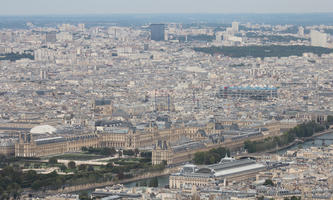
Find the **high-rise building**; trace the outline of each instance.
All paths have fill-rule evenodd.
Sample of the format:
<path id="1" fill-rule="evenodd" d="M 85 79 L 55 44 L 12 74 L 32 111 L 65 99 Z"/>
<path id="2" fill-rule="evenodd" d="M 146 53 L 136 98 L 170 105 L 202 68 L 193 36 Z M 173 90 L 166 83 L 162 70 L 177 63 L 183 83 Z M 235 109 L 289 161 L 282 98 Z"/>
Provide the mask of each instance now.
<path id="1" fill-rule="evenodd" d="M 239 22 L 232 22 L 232 31 L 236 33 L 237 32 L 239 31 Z"/>
<path id="2" fill-rule="evenodd" d="M 46 43 L 55 43 L 57 41 L 56 34 L 55 32 L 50 32 L 46 33 L 45 37 Z"/>
<path id="3" fill-rule="evenodd" d="M 164 24 L 152 24 L 150 25 L 151 35 L 151 40 L 158 41 L 164 41 L 165 37 L 165 28 Z"/>
<path id="4" fill-rule="evenodd" d="M 304 35 L 304 29 L 301 25 L 298 29 L 298 36 L 303 37 Z"/>
<path id="5" fill-rule="evenodd" d="M 217 32 L 216 35 L 216 42 L 221 42 L 223 39 L 223 32 Z"/>
<path id="6" fill-rule="evenodd" d="M 327 35 L 326 33 L 322 33 L 316 30 L 311 30 L 310 34 L 311 40 L 311 46 L 324 47 L 328 47 L 327 39 Z"/>

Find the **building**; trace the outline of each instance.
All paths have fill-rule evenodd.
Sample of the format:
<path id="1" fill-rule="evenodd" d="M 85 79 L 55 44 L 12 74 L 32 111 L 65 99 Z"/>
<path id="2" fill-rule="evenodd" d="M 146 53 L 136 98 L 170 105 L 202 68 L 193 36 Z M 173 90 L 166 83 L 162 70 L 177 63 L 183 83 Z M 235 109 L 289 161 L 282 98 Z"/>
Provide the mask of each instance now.
<path id="1" fill-rule="evenodd" d="M 45 69 L 41 69 L 43 70 L 40 70 L 40 80 L 44 80 L 47 79 L 47 71 Z"/>
<path id="2" fill-rule="evenodd" d="M 232 22 L 232 30 L 235 34 L 236 33 L 239 31 L 239 22 Z"/>
<path id="3" fill-rule="evenodd" d="M 263 134 L 263 129 L 233 130 L 223 130 L 222 132 L 214 134 L 206 134 L 206 130 L 200 129 L 196 132 L 196 136 L 189 139 L 185 140 L 176 136 L 174 137 L 178 138 L 178 142 L 174 143 L 171 143 L 172 140 L 167 140 L 162 141 L 158 140 L 154 147 L 152 151 L 152 164 L 157 165 L 162 163 L 166 161 L 168 165 L 178 165 L 183 164 L 190 161 L 194 158 L 195 153 L 207 151 L 213 148 L 217 148 L 222 146 L 230 149 L 231 150 L 238 149 L 243 145 L 245 140 L 253 140 L 257 138 L 261 138 Z"/>
<path id="4" fill-rule="evenodd" d="M 249 87 L 251 86 L 245 87 L 230 87 L 226 86 L 228 87 L 220 87 L 220 88 L 217 95 L 219 98 L 248 98 L 256 100 L 266 100 L 269 98 L 276 98 L 278 95 L 277 88 L 273 87 Z"/>
<path id="5" fill-rule="evenodd" d="M 192 141 L 188 142 L 178 145 L 171 146 L 170 144 L 167 144 L 167 141 L 157 141 L 157 143 L 152 152 L 152 164 L 155 165 L 161 164 L 165 162 L 169 165 L 173 165 L 182 164 L 187 162 L 193 159 L 194 154 L 197 152 L 207 150 L 207 147 L 204 142 L 200 141 Z"/>
<path id="6" fill-rule="evenodd" d="M 47 32 L 45 35 L 45 42 L 48 43 L 53 43 L 57 42 L 57 36 L 56 32 Z"/>
<path id="7" fill-rule="evenodd" d="M 94 100 L 92 104 L 92 108 L 95 114 L 108 115 L 112 115 L 113 108 L 111 100 L 107 99 L 98 99 Z"/>
<path id="8" fill-rule="evenodd" d="M 266 170 L 266 165 L 255 161 L 250 159 L 246 159 L 236 160 L 233 158 L 229 158 L 226 154 L 226 157 L 221 159 L 220 163 L 204 166 L 199 168 L 198 166 L 190 164 L 185 165 L 179 173 L 175 173 L 170 175 L 169 182 L 170 188 L 175 189 L 190 189 L 194 186 L 202 188 L 215 186 L 219 184 L 223 184 L 226 185 L 228 181 L 238 181 L 245 180 L 249 178 L 254 178 L 258 172 Z"/>
<path id="9" fill-rule="evenodd" d="M 173 101 L 174 103 L 173 97 L 172 97 L 168 94 L 169 95 L 161 96 L 157 96 L 156 95 L 154 104 L 155 110 L 156 111 L 175 111 L 175 107 Z"/>
<path id="10" fill-rule="evenodd" d="M 229 130 L 223 127 L 230 125 L 231 121 L 225 122 L 210 122 L 205 125 L 192 124 L 186 128 L 184 125 L 176 126 L 170 126 L 159 121 L 134 125 L 128 122 L 119 120 L 99 120 L 95 122 L 95 131 L 93 134 L 67 135 L 60 134 L 54 127 L 46 125 L 34 127 L 27 133 L 19 135 L 19 141 L 15 141 L 15 149 L 13 145 L 4 145 L 3 150 L 0 149 L 4 154 L 14 154 L 19 157 L 34 157 L 49 156 L 71 152 L 80 152 L 82 147 L 113 147 L 117 149 L 129 149 L 152 150 L 152 165 L 160 164 L 167 160 L 167 165 L 173 165 L 182 164 L 192 160 L 195 152 L 206 151 L 212 148 L 216 148 L 222 145 L 230 149 L 236 149 L 243 145 L 244 140 L 261 138 L 265 131 L 261 128 L 251 129 Z M 279 132 L 281 125 L 277 124 L 269 128 L 269 132 Z"/>
<path id="11" fill-rule="evenodd" d="M 18 157 L 36 157 L 52 155 L 62 154 L 66 152 L 66 139 L 62 137 L 53 137 L 34 140 L 33 138 L 33 134 L 29 133 L 24 133 L 26 134 L 21 134 L 19 138 L 19 142 L 15 144 L 15 156 Z"/>
<path id="12" fill-rule="evenodd" d="M 298 36 L 303 37 L 304 37 L 304 29 L 301 25 L 298 29 Z"/>
<path id="13" fill-rule="evenodd" d="M 152 24 L 150 25 L 151 35 L 151 40 L 158 41 L 164 41 L 165 37 L 165 25 L 163 24 Z"/>
<path id="14" fill-rule="evenodd" d="M 311 46 L 322 47 L 328 47 L 327 37 L 328 39 L 328 37 L 326 33 L 322 33 L 316 30 L 311 30 L 310 34 L 311 40 Z"/>
<path id="15" fill-rule="evenodd" d="M 15 140 L 11 139 L 5 139 L 1 140 L 0 138 L 0 154 L 2 155 L 9 156 L 13 156 L 15 153 Z"/>
<path id="16" fill-rule="evenodd" d="M 73 35 L 71 33 L 67 32 L 61 32 L 57 34 L 56 35 L 57 42 L 58 41 L 64 42 L 64 41 L 68 42 L 73 40 Z"/>
<path id="17" fill-rule="evenodd" d="M 19 142 L 15 144 L 15 157 L 39 157 L 56 155 L 60 155 L 69 152 L 80 152 L 82 147 L 98 147 L 99 141 L 98 136 L 93 134 L 89 135 L 82 135 L 67 137 L 63 137 L 59 136 L 36 139 L 33 138 L 33 134 L 29 133 L 24 133 L 26 134 L 21 134 L 19 138 Z"/>

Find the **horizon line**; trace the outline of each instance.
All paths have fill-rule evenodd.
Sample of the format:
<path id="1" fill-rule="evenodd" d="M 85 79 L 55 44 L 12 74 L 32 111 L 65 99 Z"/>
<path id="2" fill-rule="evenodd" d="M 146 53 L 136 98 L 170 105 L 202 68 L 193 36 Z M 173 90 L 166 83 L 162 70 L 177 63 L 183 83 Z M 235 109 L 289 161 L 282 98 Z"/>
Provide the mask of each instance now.
<path id="1" fill-rule="evenodd" d="M 130 13 L 123 12 L 121 13 L 88 13 L 62 14 L 57 13 L 45 14 L 4 14 L 6 15 L 0 14 L 0 17 L 37 17 L 58 16 L 68 16 L 72 17 L 81 16 L 96 16 L 127 15 L 179 15 L 235 15 L 239 14 L 244 15 L 303 15 L 324 14 L 333 14 L 333 12 L 237 12 L 223 13 L 195 12 L 186 12 L 182 13 L 180 12 L 174 13 L 170 12 L 156 13 L 146 13 L 142 12 L 134 13 L 128 12 Z"/>

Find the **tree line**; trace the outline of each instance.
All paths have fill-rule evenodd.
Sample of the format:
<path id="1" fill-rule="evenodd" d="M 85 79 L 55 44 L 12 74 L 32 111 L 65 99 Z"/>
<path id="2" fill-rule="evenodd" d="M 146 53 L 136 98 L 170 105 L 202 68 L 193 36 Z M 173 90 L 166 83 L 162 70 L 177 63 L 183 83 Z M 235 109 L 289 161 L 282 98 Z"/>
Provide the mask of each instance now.
<path id="1" fill-rule="evenodd" d="M 31 170 L 24 172 L 22 170 L 23 166 L 15 163 L 25 161 L 24 159 L 16 158 L 9 158 L 4 156 L 0 156 L 0 162 L 3 168 L 0 172 L 0 199 L 18 199 L 24 188 L 29 188 L 35 191 L 52 190 L 60 189 L 60 188 L 73 185 L 78 185 L 84 183 L 91 183 L 120 180 L 125 179 L 148 172 L 164 170 L 166 166 L 166 161 L 159 165 L 152 166 L 151 159 L 151 152 L 141 152 L 142 158 L 136 158 L 124 159 L 110 160 L 107 165 L 96 166 L 83 164 L 78 166 L 74 161 L 70 161 L 66 166 L 57 162 L 59 161 L 54 157 L 50 158 L 47 164 L 48 166 L 59 167 L 60 171 L 65 172 L 72 172 L 65 175 L 59 174 L 55 171 L 48 174 L 39 174 L 35 171 Z M 157 181 L 153 180 L 147 184 L 155 187 Z M 36 160 L 36 164 L 43 165 L 40 161 Z M 128 154 L 136 153 L 134 150 Z M 101 152 L 105 152 L 103 149 Z"/>
<path id="2" fill-rule="evenodd" d="M 195 153 L 194 158 L 193 160 L 195 164 L 206 164 L 206 165 L 210 164 L 214 164 L 220 161 L 226 154 L 229 156 L 230 156 L 230 150 L 222 147 L 218 147 L 220 148 L 214 148 L 208 151 L 204 152 L 199 152 Z"/>

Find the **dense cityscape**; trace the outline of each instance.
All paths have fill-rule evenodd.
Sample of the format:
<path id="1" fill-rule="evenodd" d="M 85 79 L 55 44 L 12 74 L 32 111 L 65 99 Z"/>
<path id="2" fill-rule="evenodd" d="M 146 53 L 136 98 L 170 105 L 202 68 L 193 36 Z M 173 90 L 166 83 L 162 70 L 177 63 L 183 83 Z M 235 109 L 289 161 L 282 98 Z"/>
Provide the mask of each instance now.
<path id="1" fill-rule="evenodd" d="M 77 18 L 65 22 L 45 21 L 27 18 L 19 22 L 3 21 L 0 25 L 0 199 L 53 199 L 57 200 L 86 199 L 150 199 L 154 200 L 183 199 L 333 199 L 333 84 L 333 24 L 285 24 L 250 22 L 243 20 L 231 20 L 227 23 L 198 21 L 181 23 L 165 20 L 128 24 L 102 21 L 96 24 Z"/>

